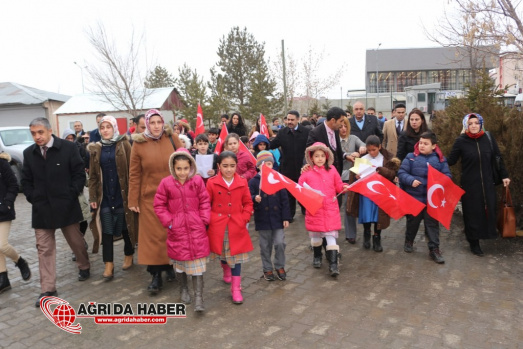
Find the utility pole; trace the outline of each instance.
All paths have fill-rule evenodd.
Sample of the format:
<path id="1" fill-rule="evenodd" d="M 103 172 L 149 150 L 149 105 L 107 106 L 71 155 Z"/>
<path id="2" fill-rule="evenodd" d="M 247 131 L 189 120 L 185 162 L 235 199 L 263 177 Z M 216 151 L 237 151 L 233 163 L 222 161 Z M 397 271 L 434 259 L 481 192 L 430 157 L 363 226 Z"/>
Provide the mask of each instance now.
<path id="1" fill-rule="evenodd" d="M 283 76 L 283 80 L 284 100 L 284 105 L 285 111 L 284 109 L 284 114 L 285 116 L 288 111 L 287 91 L 286 80 L 286 73 L 285 54 L 284 45 L 284 41 L 283 38 L 281 42 L 282 44 L 282 58 Z"/>
<path id="2" fill-rule="evenodd" d="M 86 68 L 87 68 L 87 66 L 83 67 L 81 66 L 75 61 L 74 63 L 81 71 L 82 90 L 82 93 L 85 93 L 84 86 L 83 69 Z"/>

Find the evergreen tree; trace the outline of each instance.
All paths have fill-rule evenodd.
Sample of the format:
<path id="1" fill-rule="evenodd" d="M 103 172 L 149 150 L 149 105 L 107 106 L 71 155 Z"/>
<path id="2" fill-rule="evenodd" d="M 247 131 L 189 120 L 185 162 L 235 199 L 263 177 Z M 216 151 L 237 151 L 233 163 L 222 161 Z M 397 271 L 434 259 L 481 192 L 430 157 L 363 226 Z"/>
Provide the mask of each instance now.
<path id="1" fill-rule="evenodd" d="M 170 87 L 174 87 L 176 83 L 176 79 L 164 68 L 159 65 L 154 68 L 154 70 L 149 72 L 144 83 L 146 88 L 157 88 Z"/>
<path id="2" fill-rule="evenodd" d="M 206 99 L 206 88 L 203 81 L 203 77 L 199 76 L 196 69 L 192 70 L 185 62 L 182 67 L 178 69 L 179 78 L 178 76 L 176 87 L 185 106 L 186 107 L 177 113 L 190 121 L 195 121 L 190 124 L 195 124 L 198 103 L 200 103 L 203 110 Z M 206 115 L 204 109 L 204 116 Z"/>
<path id="3" fill-rule="evenodd" d="M 229 103 L 232 108 L 239 111 L 246 119 L 254 121 L 260 112 L 272 117 L 274 106 L 278 99 L 274 99 L 275 81 L 270 77 L 264 57 L 265 53 L 264 43 L 258 43 L 252 34 L 248 33 L 246 27 L 242 30 L 238 27 L 233 27 L 229 33 L 220 40 L 218 51 L 219 60 L 211 71 L 211 80 L 210 87 L 223 89 L 219 91 L 213 89 L 212 97 L 228 96 Z"/>

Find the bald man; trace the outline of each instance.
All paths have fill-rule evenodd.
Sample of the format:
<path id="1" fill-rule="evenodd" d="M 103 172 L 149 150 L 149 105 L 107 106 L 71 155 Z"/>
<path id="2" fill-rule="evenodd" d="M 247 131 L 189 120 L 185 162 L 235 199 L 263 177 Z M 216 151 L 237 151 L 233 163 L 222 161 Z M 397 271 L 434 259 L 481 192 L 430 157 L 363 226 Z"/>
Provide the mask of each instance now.
<path id="1" fill-rule="evenodd" d="M 358 137 L 361 141 L 365 142 L 368 136 L 375 135 L 379 137 L 382 142 L 383 138 L 383 134 L 379 126 L 379 121 L 375 115 L 371 115 L 365 114 L 365 105 L 361 102 L 356 102 L 353 107 L 353 117 L 349 119 L 351 127 L 350 133 Z"/>

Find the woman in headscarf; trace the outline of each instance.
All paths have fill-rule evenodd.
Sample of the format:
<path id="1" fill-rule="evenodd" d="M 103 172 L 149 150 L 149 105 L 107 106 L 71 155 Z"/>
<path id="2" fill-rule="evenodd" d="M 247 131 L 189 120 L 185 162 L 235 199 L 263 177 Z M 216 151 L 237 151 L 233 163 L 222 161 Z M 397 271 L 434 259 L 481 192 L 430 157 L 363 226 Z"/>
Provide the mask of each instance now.
<path id="1" fill-rule="evenodd" d="M 461 157 L 461 187 L 466 193 L 461 197 L 466 237 L 470 245 L 471 253 L 480 256 L 484 255 L 478 240 L 482 239 L 497 238 L 496 225 L 496 194 L 493 176 L 493 158 L 501 155 L 494 137 L 490 134 L 491 141 L 483 128 L 483 119 L 481 115 L 472 113 L 465 116 L 463 120 L 463 133 L 457 138 L 447 159 L 449 166 L 455 165 Z M 503 185 L 508 187 L 510 180 L 507 171 L 502 161 L 500 161 L 500 171 Z"/>
<path id="2" fill-rule="evenodd" d="M 177 135 L 173 133 L 171 128 L 165 122 L 159 110 L 152 109 L 145 114 L 146 131 L 141 134 L 134 134 L 130 162 L 129 195 L 128 206 L 133 211 L 139 213 L 138 256 L 138 263 L 148 266 L 147 270 L 152 274 L 152 280 L 147 290 L 152 293 L 158 293 L 162 286 L 161 271 L 167 271 L 170 275 L 174 274 L 167 252 L 166 241 L 167 233 L 155 214 L 153 205 L 155 193 L 161 180 L 170 175 L 168 162 L 171 154 L 177 149 L 183 147 Z"/>
<path id="3" fill-rule="evenodd" d="M 91 226 L 94 230 L 95 242 L 100 242 L 100 234 L 103 247 L 102 251 L 105 267 L 103 278 L 107 281 L 112 279 L 114 275 L 114 260 L 113 245 L 114 237 L 123 236 L 124 244 L 124 263 L 122 269 L 126 270 L 132 266 L 136 238 L 135 213 L 130 210 L 128 206 L 129 174 L 129 163 L 131 151 L 131 146 L 126 135 L 120 135 L 116 119 L 112 116 L 106 115 L 100 121 L 98 128 L 102 141 L 89 144 L 88 149 L 90 154 L 89 199 L 91 208 L 97 212 L 96 223 Z"/>

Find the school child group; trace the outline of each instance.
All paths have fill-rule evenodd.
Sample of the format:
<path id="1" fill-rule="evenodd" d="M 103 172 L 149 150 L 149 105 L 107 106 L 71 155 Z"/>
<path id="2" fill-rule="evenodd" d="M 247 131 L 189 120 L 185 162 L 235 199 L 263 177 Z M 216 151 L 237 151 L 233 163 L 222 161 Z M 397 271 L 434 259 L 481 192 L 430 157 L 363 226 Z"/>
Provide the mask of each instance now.
<path id="1" fill-rule="evenodd" d="M 208 140 L 203 134 L 195 139 L 196 152 L 191 155 L 187 149 L 179 149 L 172 154 L 169 160 L 170 175 L 161 181 L 154 200 L 154 209 L 163 226 L 167 229 L 167 249 L 181 284 L 181 300 L 186 303 L 192 302 L 187 280 L 192 279 L 194 294 L 195 311 L 203 311 L 203 277 L 209 257 L 219 259 L 223 272 L 223 282 L 230 284 L 232 303 L 241 304 L 243 300 L 241 289 L 241 265 L 249 260 L 248 253 L 254 249 L 247 229 L 253 211 L 255 228 L 258 232 L 264 279 L 269 281 L 286 279 L 285 262 L 285 238 L 283 229 L 288 227 L 291 218 L 287 193 L 284 189 L 269 196 L 260 189 L 261 177 L 246 153 L 239 151 L 239 137 L 235 134 L 229 134 L 224 143 L 224 151 L 216 157 L 216 175 L 204 180 L 197 172 L 195 156 L 208 154 Z M 313 216 L 308 210 L 304 218 L 314 253 L 313 266 L 320 269 L 322 262 L 322 249 L 325 248 L 331 277 L 339 276 L 338 261 L 339 247 L 336 241 L 341 224 L 337 195 L 348 191 L 348 184 L 344 183 L 333 165 L 333 154 L 325 144 L 317 142 L 306 149 L 305 159 L 309 166 L 298 180 L 300 185 L 308 185 L 323 194 L 323 205 Z M 422 202 L 426 202 L 427 163 L 450 177 L 450 173 L 445 159 L 434 151 L 437 147 L 435 134 L 428 132 L 423 134 L 414 153 L 410 153 L 402 164 L 382 147 L 378 136 L 371 136 L 366 140 L 367 158 L 377 168 L 377 172 L 392 181 L 397 175 L 401 184 L 407 192 Z M 359 216 L 359 221 L 364 227 L 364 248 L 370 248 L 372 222 L 374 226 L 372 241 L 374 251 L 381 252 L 381 231 L 388 226 L 390 218 L 371 201 L 364 196 L 349 192 L 353 196 L 348 201 L 347 212 Z M 445 262 L 439 250 L 439 224 L 426 213 L 426 208 L 417 216 L 407 216 L 405 252 L 413 252 L 412 244 L 422 219 L 424 220 L 429 240 L 430 257 L 437 263 Z M 256 164 L 258 171 L 264 166 L 272 169 L 275 162 L 272 152 L 262 150 L 257 153 Z M 274 264 L 271 259 L 273 247 L 274 252 Z"/>

